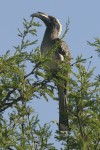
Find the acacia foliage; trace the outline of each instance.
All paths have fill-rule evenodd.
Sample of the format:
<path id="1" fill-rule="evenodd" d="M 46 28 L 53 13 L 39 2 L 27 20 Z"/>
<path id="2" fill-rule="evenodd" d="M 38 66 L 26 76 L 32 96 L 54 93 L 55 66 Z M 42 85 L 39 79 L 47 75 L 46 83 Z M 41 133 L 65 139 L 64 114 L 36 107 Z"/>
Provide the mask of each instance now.
<path id="1" fill-rule="evenodd" d="M 53 143 L 48 142 L 49 138 L 51 138 L 51 134 L 50 125 L 46 124 L 42 127 L 39 123 L 38 114 L 35 118 L 35 111 L 31 106 L 27 106 L 27 102 L 35 98 L 40 98 L 40 100 L 42 95 L 48 102 L 48 98 L 47 94 L 54 99 L 54 89 L 56 89 L 56 84 L 61 84 L 58 77 L 70 83 L 67 88 L 68 92 L 67 98 L 68 102 L 66 115 L 68 116 L 68 133 L 61 133 L 58 131 L 58 127 L 55 135 L 55 139 L 62 142 L 62 144 L 66 150 L 73 149 L 94 150 L 100 148 L 100 121 L 99 116 L 100 112 L 99 83 L 99 76 L 95 79 L 94 83 L 90 80 L 93 74 L 94 68 L 90 71 L 87 71 L 85 67 L 81 64 L 87 59 L 82 59 L 82 56 L 76 58 L 76 62 L 75 65 L 78 70 L 77 74 L 71 71 L 71 67 L 66 65 L 69 59 L 65 59 L 65 63 L 56 62 L 59 64 L 60 68 L 57 72 L 50 72 L 48 67 L 44 63 L 48 61 L 52 61 L 50 56 L 58 46 L 56 45 L 49 51 L 45 57 L 40 53 L 39 46 L 30 52 L 26 49 L 30 46 L 36 44 L 37 40 L 31 42 L 28 40 L 25 41 L 26 36 L 29 34 L 36 36 L 36 30 L 30 28 L 36 26 L 40 26 L 40 24 L 33 22 L 33 19 L 28 23 L 25 18 L 23 24 L 25 29 L 23 33 L 18 29 L 20 38 L 22 38 L 21 45 L 16 47 L 14 45 L 15 51 L 14 56 L 10 56 L 10 51 L 7 51 L 5 55 L 0 57 L 0 111 L 1 115 L 0 126 L 0 148 L 5 150 L 6 149 L 12 149 L 14 148 L 20 150 L 27 149 L 31 150 L 46 149 L 56 149 Z M 9 113 L 9 117 L 8 121 L 3 117 L 3 113 L 7 110 L 8 107 L 13 109 L 12 113 Z M 32 64 L 32 69 L 28 74 L 26 71 L 27 66 L 27 62 Z M 66 77 L 66 71 L 71 72 L 75 79 Z M 43 67 L 47 68 L 47 72 L 43 73 Z M 51 81 L 55 82 L 55 86 L 50 85 Z"/>

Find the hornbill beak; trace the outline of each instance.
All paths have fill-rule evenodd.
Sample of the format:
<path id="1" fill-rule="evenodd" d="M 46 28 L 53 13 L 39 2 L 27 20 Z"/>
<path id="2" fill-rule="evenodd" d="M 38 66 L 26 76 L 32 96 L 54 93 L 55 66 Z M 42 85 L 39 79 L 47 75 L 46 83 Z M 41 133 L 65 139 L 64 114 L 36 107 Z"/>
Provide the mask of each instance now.
<path id="1" fill-rule="evenodd" d="M 49 22 L 50 22 L 50 19 L 48 15 L 41 12 L 36 12 L 38 13 L 34 13 L 29 16 L 32 17 L 36 17 L 42 20 L 44 23 Z"/>

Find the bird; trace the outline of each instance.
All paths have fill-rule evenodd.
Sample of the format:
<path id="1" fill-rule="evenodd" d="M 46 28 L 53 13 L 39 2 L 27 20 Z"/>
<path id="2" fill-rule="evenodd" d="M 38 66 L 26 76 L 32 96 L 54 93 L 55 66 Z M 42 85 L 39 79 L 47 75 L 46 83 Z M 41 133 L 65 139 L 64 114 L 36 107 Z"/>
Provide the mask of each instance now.
<path id="1" fill-rule="evenodd" d="M 52 62 L 46 62 L 46 64 L 50 69 L 51 71 L 55 70 L 56 71 L 59 67 L 58 63 L 56 61 L 62 62 L 63 60 L 64 62 L 65 57 L 70 58 L 71 58 L 71 55 L 71 54 L 67 45 L 64 40 L 59 37 L 61 33 L 62 29 L 62 25 L 61 25 L 59 20 L 58 19 L 54 17 L 41 12 L 37 12 L 30 15 L 30 17 L 36 17 L 42 20 L 46 26 L 46 28 L 42 42 L 40 49 L 42 54 L 45 56 L 48 51 L 50 51 L 53 45 L 57 43 L 55 42 L 61 43 L 60 46 L 57 47 L 57 50 L 56 50 L 51 54 Z M 68 118 L 65 113 L 67 110 L 66 111 L 67 97 L 67 90 L 63 87 L 59 85 L 57 85 L 58 90 L 59 102 L 59 131 L 62 132 L 67 132 L 68 128 Z M 70 66 L 71 62 L 71 59 L 70 59 L 68 63 Z M 70 73 L 69 72 L 65 73 L 68 74 L 70 77 Z M 68 83 L 66 83 L 65 85 L 66 87 Z"/>

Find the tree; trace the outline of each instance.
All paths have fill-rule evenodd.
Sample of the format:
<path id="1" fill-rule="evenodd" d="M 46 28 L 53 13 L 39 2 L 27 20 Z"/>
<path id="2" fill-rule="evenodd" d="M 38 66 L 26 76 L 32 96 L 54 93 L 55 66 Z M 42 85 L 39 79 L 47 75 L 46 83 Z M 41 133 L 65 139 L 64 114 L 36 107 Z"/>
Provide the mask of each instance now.
<path id="1" fill-rule="evenodd" d="M 27 102 L 33 99 L 35 97 L 40 99 L 42 95 L 48 101 L 46 94 L 50 95 L 54 100 L 54 89 L 56 89 L 56 84 L 55 86 L 51 86 L 50 82 L 55 82 L 55 84 L 62 83 L 56 78 L 59 76 L 70 83 L 67 87 L 68 94 L 67 97 L 68 100 L 66 116 L 68 117 L 68 133 L 60 133 L 57 129 L 55 137 L 56 141 L 62 141 L 62 145 L 64 145 L 64 149 L 68 150 L 71 149 L 84 149 L 88 150 L 95 149 L 100 149 L 100 126 L 99 115 L 100 111 L 99 84 L 99 79 L 100 78 L 96 77 L 95 82 L 91 82 L 90 79 L 92 75 L 95 68 L 90 71 L 86 71 L 86 68 L 82 65 L 87 59 L 82 59 L 82 55 L 76 58 L 76 62 L 75 65 L 78 70 L 78 75 L 71 71 L 70 67 L 68 68 L 64 63 L 60 63 L 62 70 L 58 70 L 57 74 L 53 73 L 50 73 L 48 68 L 45 64 L 46 61 L 53 61 L 49 57 L 55 49 L 57 45 L 54 46 L 51 50 L 45 57 L 42 55 L 40 53 L 39 47 L 36 48 L 29 53 L 23 50 L 31 45 L 35 44 L 38 40 L 31 42 L 27 39 L 25 43 L 25 38 L 29 32 L 31 34 L 34 36 L 36 35 L 36 29 L 29 29 L 33 26 L 40 26 L 39 23 L 34 23 L 33 18 L 29 24 L 24 17 L 23 25 L 25 29 L 23 33 L 19 29 L 19 36 L 22 37 L 22 41 L 21 46 L 14 47 L 16 51 L 13 56 L 9 56 L 10 50 L 5 55 L 0 57 L 0 110 L 1 114 L 0 127 L 1 132 L 0 135 L 0 148 L 5 150 L 6 149 L 16 149 L 20 150 L 25 149 L 52 149 L 50 150 L 56 149 L 53 143 L 49 143 L 48 140 L 51 136 L 50 125 L 46 124 L 45 123 L 43 128 L 39 123 L 38 114 L 35 118 L 34 112 L 34 108 L 27 106 Z M 3 112 L 9 107 L 14 108 L 13 112 L 9 116 L 9 124 L 3 116 Z M 28 61 L 34 65 L 34 66 L 30 73 L 26 74 L 25 70 L 26 66 L 25 62 Z M 76 79 L 74 81 L 72 78 L 69 80 L 64 73 L 68 69 Z M 44 75 L 43 71 L 42 71 L 45 66 L 48 70 Z M 30 116 L 33 112 L 33 116 L 31 118 Z M 32 79 L 34 75 L 35 80 Z M 65 62 L 68 62 L 67 58 Z M 61 74 L 63 69 L 63 75 Z M 38 78 L 41 77 L 41 80 Z"/>

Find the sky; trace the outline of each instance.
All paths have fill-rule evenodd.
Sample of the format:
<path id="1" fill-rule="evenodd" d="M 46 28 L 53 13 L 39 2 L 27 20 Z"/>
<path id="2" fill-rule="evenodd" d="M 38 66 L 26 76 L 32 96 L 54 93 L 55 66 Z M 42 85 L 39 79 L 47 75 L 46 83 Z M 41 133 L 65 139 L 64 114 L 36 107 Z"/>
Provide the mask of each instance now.
<path id="1" fill-rule="evenodd" d="M 12 46 L 17 46 L 21 44 L 21 38 L 17 36 L 18 34 L 18 28 L 22 31 L 24 30 L 22 22 L 23 22 L 23 17 L 25 17 L 27 21 L 31 21 L 30 15 L 39 11 L 55 17 L 59 20 L 62 25 L 62 32 L 60 38 L 63 35 L 66 27 L 66 23 L 68 19 L 69 16 L 70 18 L 69 30 L 64 39 L 64 40 L 68 46 L 71 53 L 72 59 L 73 57 L 72 63 L 74 63 L 76 59 L 76 57 L 81 55 L 82 54 L 83 54 L 82 58 L 85 59 L 90 57 L 93 56 L 93 58 L 92 59 L 88 59 L 85 65 L 87 69 L 88 68 L 90 60 L 91 60 L 91 65 L 90 63 L 89 71 L 94 67 L 96 66 L 96 68 L 93 75 L 93 78 L 97 75 L 99 74 L 100 64 L 99 66 L 100 60 L 96 51 L 95 50 L 96 48 L 91 46 L 87 44 L 87 41 L 94 42 L 94 37 L 99 37 L 100 39 L 100 1 L 86 0 L 82 1 L 76 0 L 49 0 L 51 1 L 43 0 L 29 0 L 31 1 L 25 0 L 18 1 L 8 0 L 10 1 L 3 0 L 5 1 L 0 1 L 0 35 L 0 55 L 4 55 L 5 54 L 7 50 L 11 50 L 10 55 L 14 54 L 15 50 Z M 31 105 L 39 115 L 40 123 L 43 127 L 44 123 L 46 123 L 52 121 L 52 120 L 59 121 L 58 106 L 58 102 L 53 100 L 49 97 L 48 98 L 48 103 L 43 97 L 40 99 L 36 99 L 36 98 L 31 101 Z M 44 24 L 40 19 L 36 18 L 33 20 L 36 22 L 40 21 L 38 22 L 43 25 L 40 27 L 36 27 L 37 33 L 37 37 L 38 41 L 35 47 L 40 46 L 43 38 L 44 33 L 46 28 Z M 57 129 L 57 125 L 55 124 L 51 124 L 52 136 L 50 140 L 56 147 L 59 150 L 61 146 L 61 143 L 56 142 L 53 138 Z M 76 68 L 74 66 L 72 71 L 77 72 Z M 28 66 L 27 70 L 27 74 L 30 70 L 30 66 Z M 57 93 L 55 90 L 55 97 L 57 97 Z M 36 39 L 30 39 L 31 41 L 33 40 L 34 41 Z M 6 119 L 6 114 L 5 117 Z"/>

